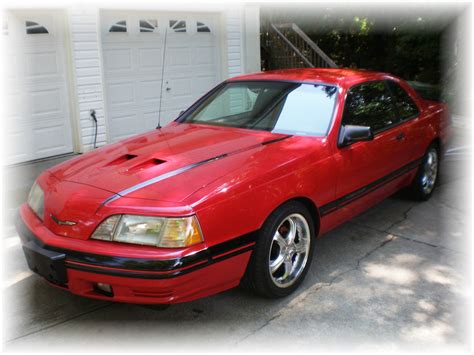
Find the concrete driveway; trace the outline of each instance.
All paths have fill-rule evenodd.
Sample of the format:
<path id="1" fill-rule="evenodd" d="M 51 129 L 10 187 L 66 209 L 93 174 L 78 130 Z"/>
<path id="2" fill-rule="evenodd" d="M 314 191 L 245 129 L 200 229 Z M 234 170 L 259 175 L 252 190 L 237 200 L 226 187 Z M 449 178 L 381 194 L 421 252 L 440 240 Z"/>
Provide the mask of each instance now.
<path id="1" fill-rule="evenodd" d="M 307 278 L 297 293 L 285 299 L 271 300 L 258 298 L 236 289 L 190 303 L 175 305 L 163 310 L 134 305 L 100 302 L 81 298 L 51 287 L 29 271 L 23 257 L 18 238 L 8 226 L 4 240 L 4 351 L 208 351 L 227 350 L 231 351 L 366 350 L 439 350 L 447 347 L 457 350 L 471 349 L 470 330 L 470 264 L 471 260 L 470 207 L 471 179 L 463 167 L 471 163 L 463 148 L 463 141 L 459 135 L 443 165 L 439 187 L 430 202 L 414 203 L 402 193 L 392 197 L 317 241 L 315 258 Z M 7 212 L 12 210 L 23 199 L 36 174 L 52 162 L 39 165 L 18 167 L 7 171 L 7 181 L 14 181 L 7 194 Z"/>

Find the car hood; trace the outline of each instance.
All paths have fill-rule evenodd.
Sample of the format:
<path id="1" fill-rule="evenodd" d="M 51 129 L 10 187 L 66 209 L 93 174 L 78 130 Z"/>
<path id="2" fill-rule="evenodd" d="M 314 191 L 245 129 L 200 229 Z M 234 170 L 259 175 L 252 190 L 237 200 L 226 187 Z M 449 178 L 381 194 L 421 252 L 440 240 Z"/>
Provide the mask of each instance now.
<path id="1" fill-rule="evenodd" d="M 233 155 L 251 154 L 253 149 L 262 149 L 266 144 L 283 139 L 287 136 L 268 132 L 206 125 L 182 124 L 172 123 L 164 128 L 128 139 L 93 151 L 59 165 L 49 170 L 58 180 L 83 184 L 109 192 L 111 196 L 125 196 L 135 198 L 178 202 L 204 186 L 227 173 L 229 169 L 236 168 L 229 164 L 215 166 L 212 162 L 224 157 L 229 161 Z M 199 174 L 191 172 L 199 169 Z"/>

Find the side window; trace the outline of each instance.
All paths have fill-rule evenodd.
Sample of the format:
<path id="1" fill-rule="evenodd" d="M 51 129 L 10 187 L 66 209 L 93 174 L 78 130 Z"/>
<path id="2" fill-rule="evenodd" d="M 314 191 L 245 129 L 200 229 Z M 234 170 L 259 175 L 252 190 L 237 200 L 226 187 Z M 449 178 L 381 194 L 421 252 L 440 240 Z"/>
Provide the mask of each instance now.
<path id="1" fill-rule="evenodd" d="M 342 124 L 368 126 L 375 132 L 379 131 L 400 121 L 395 115 L 393 98 L 388 91 L 383 81 L 375 81 L 361 84 L 350 89 L 347 96 L 344 109 Z"/>
<path id="2" fill-rule="evenodd" d="M 398 84 L 392 80 L 388 80 L 387 83 L 388 86 L 395 99 L 395 105 L 398 111 L 401 120 L 405 120 L 417 116 L 419 112 L 418 108 L 415 103 L 406 91 Z"/>

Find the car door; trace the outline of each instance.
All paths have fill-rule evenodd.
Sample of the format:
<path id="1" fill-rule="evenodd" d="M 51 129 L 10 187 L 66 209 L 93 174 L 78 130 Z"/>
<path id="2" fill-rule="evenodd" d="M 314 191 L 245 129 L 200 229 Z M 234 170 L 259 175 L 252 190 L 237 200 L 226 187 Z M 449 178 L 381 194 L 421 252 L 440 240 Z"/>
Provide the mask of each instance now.
<path id="1" fill-rule="evenodd" d="M 357 213 L 357 210 L 350 210 L 350 204 L 376 190 L 379 184 L 389 180 L 401 169 L 406 165 L 410 148 L 407 142 L 405 128 L 400 125 L 400 121 L 394 105 L 394 100 L 384 81 L 369 81 L 353 87 L 347 92 L 341 125 L 347 125 L 370 126 L 374 135 L 374 139 L 370 141 L 363 141 L 354 143 L 348 146 L 339 147 L 335 155 L 337 162 L 338 170 L 336 192 L 336 200 L 331 204 L 323 208 L 323 214 L 336 210 L 349 205 L 349 215 Z"/>
<path id="2" fill-rule="evenodd" d="M 421 112 L 414 100 L 410 95 L 400 84 L 393 80 L 389 79 L 386 83 L 389 90 L 394 99 L 394 103 L 396 108 L 396 113 L 404 132 L 407 146 L 410 148 L 406 158 L 412 161 L 417 160 L 423 156 L 426 149 L 425 140 L 419 138 L 425 136 L 426 124 L 420 121 L 421 116 Z"/>

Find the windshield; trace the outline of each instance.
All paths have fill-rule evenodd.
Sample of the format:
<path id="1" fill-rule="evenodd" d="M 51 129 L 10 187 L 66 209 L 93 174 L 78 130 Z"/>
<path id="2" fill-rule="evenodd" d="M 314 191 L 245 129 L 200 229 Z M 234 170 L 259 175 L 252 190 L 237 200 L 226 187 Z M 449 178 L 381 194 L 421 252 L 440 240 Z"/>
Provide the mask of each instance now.
<path id="1" fill-rule="evenodd" d="M 321 84 L 309 84 L 286 82 L 263 81 L 259 82 L 232 82 L 224 84 L 190 112 L 186 114 L 179 120 L 180 122 L 195 123 L 270 131 L 276 133 L 281 133 L 297 135 L 324 136 L 328 133 L 334 110 L 337 88 L 331 85 Z"/>

